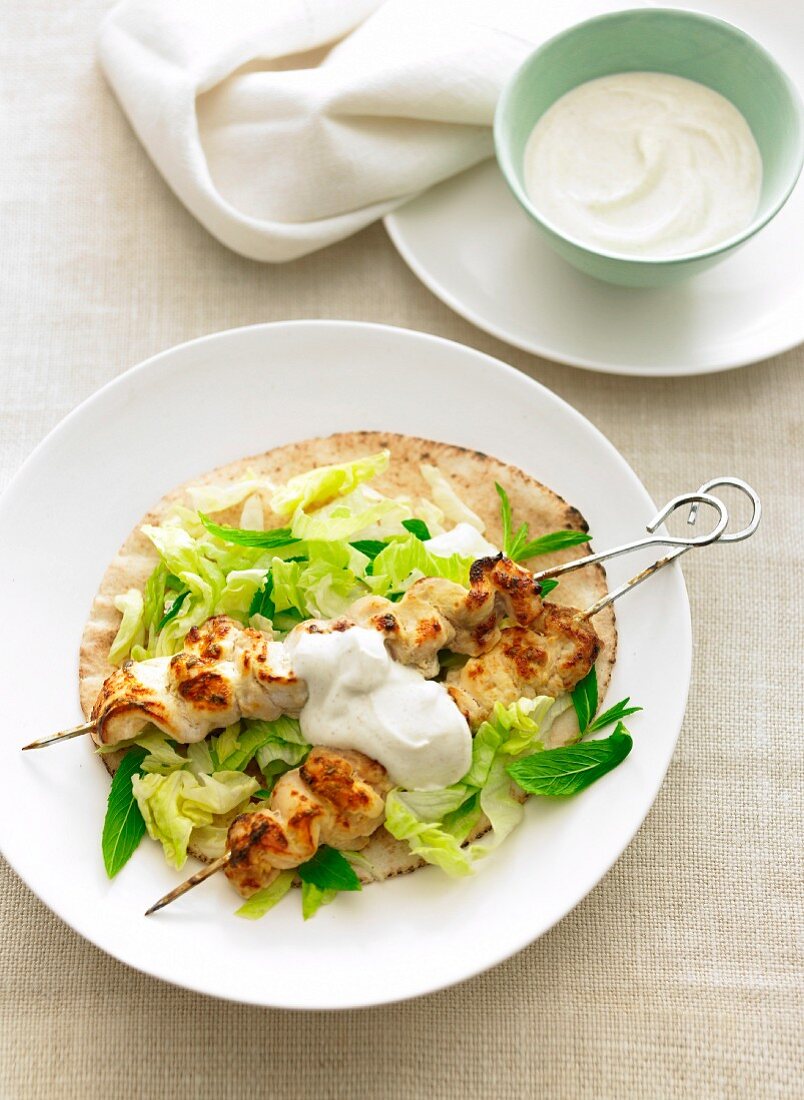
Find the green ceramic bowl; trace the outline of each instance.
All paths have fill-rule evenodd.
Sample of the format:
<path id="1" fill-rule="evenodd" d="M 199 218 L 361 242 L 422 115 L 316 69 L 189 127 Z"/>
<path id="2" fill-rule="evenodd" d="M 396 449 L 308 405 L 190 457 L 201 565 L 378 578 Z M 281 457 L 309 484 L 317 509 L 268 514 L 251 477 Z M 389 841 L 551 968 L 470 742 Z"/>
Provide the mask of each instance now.
<path id="1" fill-rule="evenodd" d="M 793 84 L 769 54 L 752 38 L 728 23 L 690 11 L 667 9 L 638 9 L 607 14 L 575 26 L 548 41 L 529 56 L 504 88 L 495 114 L 494 131 L 497 158 L 510 189 L 555 250 L 583 272 L 609 282 L 636 287 L 667 285 L 701 272 L 725 258 L 771 220 L 791 194 L 804 162 L 804 127 L 801 101 Z M 624 71 L 659 71 L 691 79 L 713 88 L 731 101 L 748 121 L 763 159 L 763 182 L 758 212 L 747 229 L 712 248 L 667 259 L 628 258 L 591 247 L 557 229 L 533 207 L 524 188 L 523 151 L 536 121 L 559 97 L 585 81 Z"/>

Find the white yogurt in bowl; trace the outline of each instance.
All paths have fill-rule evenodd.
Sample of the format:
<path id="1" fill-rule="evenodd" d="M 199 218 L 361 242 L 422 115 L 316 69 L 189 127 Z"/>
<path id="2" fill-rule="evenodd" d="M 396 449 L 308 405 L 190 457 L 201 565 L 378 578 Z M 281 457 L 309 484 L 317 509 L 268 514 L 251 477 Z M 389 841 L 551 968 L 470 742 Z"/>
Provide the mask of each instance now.
<path id="1" fill-rule="evenodd" d="M 560 232 L 587 246 L 628 257 L 659 259 L 696 253 L 726 241 L 750 225 L 758 209 L 762 181 L 762 157 L 750 128 L 740 111 L 724 96 L 695 81 L 660 72 L 622 72 L 583 83 L 559 98 L 538 120 L 524 150 L 525 189 L 537 212 Z"/>

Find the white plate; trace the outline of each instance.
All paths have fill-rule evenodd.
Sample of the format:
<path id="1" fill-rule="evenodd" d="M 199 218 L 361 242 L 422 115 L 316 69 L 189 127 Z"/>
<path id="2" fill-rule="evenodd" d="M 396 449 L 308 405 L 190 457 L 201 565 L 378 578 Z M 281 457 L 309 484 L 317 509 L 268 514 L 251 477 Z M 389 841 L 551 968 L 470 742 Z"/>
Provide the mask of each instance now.
<path id="1" fill-rule="evenodd" d="M 804 340 L 804 269 L 800 247 L 804 237 L 804 186 L 801 181 L 777 218 L 737 253 L 706 273 L 676 287 L 644 290 L 613 287 L 581 274 L 552 251 L 511 194 L 493 160 L 433 188 L 384 220 L 392 241 L 413 271 L 436 296 L 475 325 L 512 345 L 560 362 L 610 373 L 662 376 L 707 373 L 742 366 L 788 350 Z M 677 5 L 707 12 L 738 24 L 768 48 L 804 92 L 804 5 L 771 0 L 701 0 L 694 4 Z M 545 37 L 597 13 L 629 6 L 598 0 L 564 0 L 544 5 Z"/>
<path id="2" fill-rule="evenodd" d="M 468 348 L 427 335 L 382 326 L 326 321 L 266 325 L 224 332 L 171 349 L 114 380 L 71 414 L 35 451 L 0 501 L 0 665 L 3 669 L 4 782 L 0 810 L 0 842 L 7 859 L 49 907 L 99 948 L 152 975 L 209 994 L 257 1004 L 302 1008 L 345 1008 L 403 999 L 459 981 L 504 959 L 543 933 L 587 894 L 628 844 L 655 798 L 672 753 L 684 711 L 691 657 L 688 601 L 680 572 L 669 568 L 623 601 L 619 615 L 621 642 L 609 699 L 631 693 L 646 709 L 633 723 L 635 749 L 623 765 L 574 801 L 532 801 L 525 824 L 472 879 L 454 882 L 433 868 L 346 896 L 303 924 L 296 895 L 254 924 L 232 916 L 238 900 L 220 875 L 155 917 L 144 919 L 145 908 L 189 873 L 169 870 L 157 845 L 146 841 L 114 881 L 106 880 L 99 845 L 109 781 L 88 740 L 74 741 L 36 753 L 16 752 L 18 745 L 81 720 L 77 697 L 77 651 L 89 605 L 107 564 L 135 522 L 165 491 L 209 468 L 293 440 L 355 428 L 397 430 L 483 449 L 525 468 L 583 510 L 600 547 L 615 544 L 640 532 L 655 510 L 643 486 L 613 446 L 578 413 L 541 386 L 501 363 Z M 611 580 L 620 581 L 641 565 L 633 559 L 612 564 Z"/>

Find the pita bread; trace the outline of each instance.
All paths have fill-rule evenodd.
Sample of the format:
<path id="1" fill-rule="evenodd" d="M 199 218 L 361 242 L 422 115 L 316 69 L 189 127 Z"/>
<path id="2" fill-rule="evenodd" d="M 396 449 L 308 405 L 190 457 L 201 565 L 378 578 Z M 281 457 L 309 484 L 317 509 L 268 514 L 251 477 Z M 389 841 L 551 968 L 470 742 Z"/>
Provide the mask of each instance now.
<path id="1" fill-rule="evenodd" d="M 392 457 L 388 470 L 372 482 L 380 492 L 417 498 L 431 494 L 419 468 L 421 463 L 435 464 L 445 474 L 459 495 L 486 523 L 486 538 L 497 546 L 503 542 L 495 480 L 507 489 L 516 523 L 529 522 L 531 537 L 561 529 L 589 530 L 583 516 L 557 494 L 520 469 L 482 453 L 444 443 L 391 433 L 360 431 L 292 443 L 215 469 L 193 481 L 191 485 L 232 483 L 253 472 L 280 485 L 293 476 L 320 465 L 343 462 L 388 448 Z M 142 524 L 159 524 L 178 503 L 190 504 L 186 485 L 167 494 L 140 522 L 127 538 L 103 578 L 84 631 L 80 653 L 80 699 L 87 718 L 103 681 L 114 670 L 106 658 L 121 619 L 114 605 L 114 597 L 133 587 L 142 587 L 158 561 L 156 550 L 140 530 Z M 363 852 L 374 870 L 373 875 L 360 871 L 361 879 L 379 881 L 424 865 L 407 847 L 380 828 Z M 549 598 L 555 602 L 581 608 L 589 606 L 607 591 L 605 572 L 599 565 L 569 573 Z M 599 696 L 603 701 L 616 655 L 616 629 L 613 608 L 606 608 L 594 621 L 603 645 L 597 664 Z M 548 736 L 550 746 L 565 744 L 577 737 L 577 722 L 571 708 L 556 721 Z M 537 569 L 547 568 L 590 552 L 583 546 L 543 556 L 530 564 Z M 216 514 L 216 521 L 238 524 L 241 504 L 227 512 Z M 115 753 L 101 758 L 112 775 L 123 754 Z M 488 831 L 489 823 L 484 817 L 475 830 L 471 840 Z"/>

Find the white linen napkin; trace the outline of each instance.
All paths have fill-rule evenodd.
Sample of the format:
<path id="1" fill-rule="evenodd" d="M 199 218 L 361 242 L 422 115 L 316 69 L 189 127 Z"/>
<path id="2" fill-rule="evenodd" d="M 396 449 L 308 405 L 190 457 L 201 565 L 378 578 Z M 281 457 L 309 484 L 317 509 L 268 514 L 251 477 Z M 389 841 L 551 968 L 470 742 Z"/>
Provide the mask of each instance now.
<path id="1" fill-rule="evenodd" d="M 350 235 L 437 182 L 492 154 L 491 124 L 498 93 L 507 76 L 546 31 L 534 0 L 296 0 L 123 0 L 106 18 L 99 38 L 102 67 L 142 143 L 177 196 L 217 240 L 249 258 L 275 262 L 290 260 Z"/>

